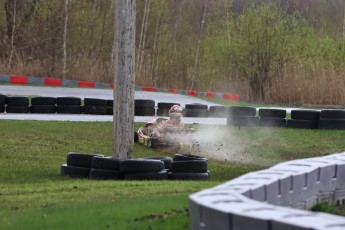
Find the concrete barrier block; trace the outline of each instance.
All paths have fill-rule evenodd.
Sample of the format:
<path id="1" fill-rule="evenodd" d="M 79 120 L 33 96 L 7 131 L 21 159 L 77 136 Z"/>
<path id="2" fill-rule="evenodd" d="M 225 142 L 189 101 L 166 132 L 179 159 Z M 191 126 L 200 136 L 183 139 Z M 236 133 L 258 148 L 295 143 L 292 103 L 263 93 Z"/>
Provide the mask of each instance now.
<path id="1" fill-rule="evenodd" d="M 318 204 L 322 203 L 333 204 L 334 202 L 334 191 L 330 191 L 326 192 L 323 192 L 318 194 L 317 197 L 317 202 Z"/>
<path id="2" fill-rule="evenodd" d="M 345 205 L 345 188 L 341 189 L 336 189 L 334 192 L 334 203 L 337 205 Z"/>
<path id="3" fill-rule="evenodd" d="M 291 207 L 295 209 L 306 210 L 306 202 L 304 201 L 298 201 L 300 202 L 296 202 L 291 205 Z"/>
<path id="4" fill-rule="evenodd" d="M 201 218 L 200 213 L 201 215 L 201 209 L 202 207 L 193 200 L 189 199 L 189 209 L 190 223 L 190 227 L 192 230 L 196 230 L 200 229 Z"/>
<path id="5" fill-rule="evenodd" d="M 307 210 L 309 210 L 314 207 L 317 203 L 317 196 L 312 196 L 305 200 L 306 203 L 305 208 Z"/>

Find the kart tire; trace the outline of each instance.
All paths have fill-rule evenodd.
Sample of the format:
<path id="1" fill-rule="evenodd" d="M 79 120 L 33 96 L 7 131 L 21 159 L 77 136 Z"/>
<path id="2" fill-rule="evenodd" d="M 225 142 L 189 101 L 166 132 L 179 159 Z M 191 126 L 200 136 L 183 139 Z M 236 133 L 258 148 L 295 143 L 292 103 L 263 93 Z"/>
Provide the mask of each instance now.
<path id="1" fill-rule="evenodd" d="M 92 164 L 92 158 L 96 156 L 99 157 L 103 157 L 103 155 L 97 154 L 89 154 L 83 153 L 70 152 L 67 156 L 67 165 L 71 166 L 87 168 L 91 168 Z"/>
<path id="2" fill-rule="evenodd" d="M 344 130 L 345 128 L 345 119 L 320 119 L 318 124 L 318 128 L 320 129 L 335 130 Z"/>
<path id="3" fill-rule="evenodd" d="M 261 127 L 286 127 L 286 119 L 280 118 L 263 117 L 261 119 L 260 117 L 259 123 Z"/>
<path id="4" fill-rule="evenodd" d="M 98 106 L 102 106 L 107 107 L 107 100 L 103 99 L 91 98 L 84 98 L 84 105 Z"/>
<path id="5" fill-rule="evenodd" d="M 169 179 L 172 180 L 209 180 L 210 178 L 210 174 L 208 172 L 202 173 L 185 173 L 169 172 L 168 175 Z"/>
<path id="6" fill-rule="evenodd" d="M 345 119 L 345 110 L 321 110 L 320 117 L 322 119 Z"/>
<path id="7" fill-rule="evenodd" d="M 277 118 L 286 118 L 286 110 L 278 109 L 259 109 L 259 117 Z"/>
<path id="8" fill-rule="evenodd" d="M 11 106 L 7 105 L 6 108 L 6 113 L 29 113 L 29 107 L 27 106 Z"/>
<path id="9" fill-rule="evenodd" d="M 10 106 L 20 106 L 24 107 L 25 106 L 29 106 L 29 98 L 27 97 L 7 97 L 6 102 L 7 105 Z"/>
<path id="10" fill-rule="evenodd" d="M 55 106 L 57 99 L 54 97 L 34 97 L 36 98 L 31 98 L 31 105 L 43 105 L 48 106 L 46 105 L 51 105 Z"/>
<path id="11" fill-rule="evenodd" d="M 98 169 L 92 168 L 91 170 L 90 168 L 89 179 L 98 180 L 119 180 L 123 179 L 123 175 L 121 172 L 117 171 L 108 170 L 102 169 Z"/>
<path id="12" fill-rule="evenodd" d="M 113 100 L 107 100 L 107 107 L 109 107 L 113 108 Z"/>
<path id="13" fill-rule="evenodd" d="M 163 116 L 168 117 L 169 115 L 169 110 L 167 109 L 162 109 L 158 108 L 157 111 L 157 116 Z"/>
<path id="14" fill-rule="evenodd" d="M 120 162 L 121 160 L 110 157 L 108 157 L 94 156 L 91 161 L 91 168 L 96 169 L 101 169 L 115 171 L 119 171 L 120 169 Z"/>
<path id="15" fill-rule="evenodd" d="M 30 113 L 45 114 L 52 114 L 56 113 L 56 106 L 54 105 L 34 105 L 30 106 Z"/>
<path id="16" fill-rule="evenodd" d="M 57 113 L 62 114 L 82 114 L 82 106 L 78 105 L 58 105 L 57 108 Z"/>
<path id="17" fill-rule="evenodd" d="M 314 110 L 291 110 L 291 119 L 299 120 L 303 120 L 318 121 L 320 118 L 320 111 Z"/>
<path id="18" fill-rule="evenodd" d="M 180 103 L 170 103 L 164 102 L 161 102 L 157 103 L 157 108 L 160 109 L 169 111 L 169 110 L 173 105 L 177 105 L 180 106 Z"/>
<path id="19" fill-rule="evenodd" d="M 318 127 L 318 121 L 308 120 L 300 120 L 291 119 L 287 120 L 287 127 L 290 128 L 308 129 L 317 129 Z"/>
<path id="20" fill-rule="evenodd" d="M 148 139 L 147 142 L 147 147 L 153 149 L 156 147 L 156 140 L 152 139 Z"/>
<path id="21" fill-rule="evenodd" d="M 3 105 L 4 105 L 8 102 L 6 102 L 7 96 L 5 95 L 0 95 L 0 106 Z"/>
<path id="22" fill-rule="evenodd" d="M 62 164 L 60 169 L 61 173 L 61 175 L 66 176 L 68 176 L 72 178 L 89 178 L 90 170 L 90 168 L 86 168 L 80 167 L 70 166 L 66 164 Z"/>
<path id="23" fill-rule="evenodd" d="M 124 173 L 134 173 L 153 172 L 159 172 L 163 170 L 164 170 L 165 166 L 163 162 L 159 160 L 145 159 L 134 159 L 130 160 L 122 160 L 120 163 L 120 171 Z"/>
<path id="24" fill-rule="evenodd" d="M 230 126 L 234 126 L 239 127 L 243 126 L 248 127 L 254 127 L 259 126 L 259 117 L 252 116 L 248 117 L 245 116 L 241 117 L 229 117 L 227 120 L 227 125 Z"/>
<path id="25" fill-rule="evenodd" d="M 107 114 L 109 115 L 113 115 L 113 107 L 107 107 Z"/>
<path id="26" fill-rule="evenodd" d="M 256 108 L 252 107 L 234 106 L 230 106 L 229 109 L 229 117 L 255 117 L 256 115 Z"/>
<path id="27" fill-rule="evenodd" d="M 155 156 L 151 157 L 146 157 L 141 159 L 148 159 L 159 160 L 163 162 L 165 166 L 165 169 L 170 169 L 171 167 L 171 163 L 172 165 L 173 159 L 171 157 L 163 156 Z"/>
<path id="28" fill-rule="evenodd" d="M 134 142 L 137 143 L 139 142 L 139 139 L 138 132 L 135 131 L 134 134 Z"/>
<path id="29" fill-rule="evenodd" d="M 208 110 L 194 109 L 185 109 L 183 112 L 183 116 L 186 117 L 207 117 L 209 116 L 209 112 Z"/>
<path id="30" fill-rule="evenodd" d="M 0 105 L 0 113 L 4 113 L 5 111 L 5 106 L 4 105 Z"/>
<path id="31" fill-rule="evenodd" d="M 167 170 L 163 170 L 159 172 L 154 172 L 138 173 L 134 173 L 124 174 L 124 179 L 127 180 L 167 180 L 168 178 L 168 172 Z"/>
<path id="32" fill-rule="evenodd" d="M 57 97 L 57 101 L 56 101 L 58 106 L 64 105 L 62 106 L 69 105 L 79 105 L 80 107 L 81 103 L 81 98 L 75 97 Z"/>
<path id="33" fill-rule="evenodd" d="M 185 106 L 185 110 L 208 110 L 208 105 L 196 103 L 192 104 L 186 104 Z"/>
<path id="34" fill-rule="evenodd" d="M 191 160 L 187 161 L 176 161 L 172 162 L 170 171 L 172 172 L 185 173 L 203 173 L 207 172 L 207 161 L 203 160 Z"/>
<path id="35" fill-rule="evenodd" d="M 188 154 L 185 154 L 175 153 L 173 157 L 173 161 L 184 161 L 199 160 L 208 161 L 208 159 L 204 157 Z"/>
<path id="36" fill-rule="evenodd" d="M 135 116 L 155 116 L 155 109 L 153 106 L 152 108 L 146 107 L 135 107 Z"/>
<path id="37" fill-rule="evenodd" d="M 227 118 L 229 113 L 229 107 L 225 106 L 210 106 L 209 111 L 209 117 L 222 118 Z"/>
<path id="38" fill-rule="evenodd" d="M 136 99 L 135 102 L 135 107 L 137 107 L 150 108 L 155 107 L 155 102 L 154 100 L 150 100 Z"/>
<path id="39" fill-rule="evenodd" d="M 105 106 L 89 105 L 84 105 L 83 109 L 83 113 L 85 114 L 100 115 L 107 115 L 108 111 L 107 112 L 107 107 Z"/>

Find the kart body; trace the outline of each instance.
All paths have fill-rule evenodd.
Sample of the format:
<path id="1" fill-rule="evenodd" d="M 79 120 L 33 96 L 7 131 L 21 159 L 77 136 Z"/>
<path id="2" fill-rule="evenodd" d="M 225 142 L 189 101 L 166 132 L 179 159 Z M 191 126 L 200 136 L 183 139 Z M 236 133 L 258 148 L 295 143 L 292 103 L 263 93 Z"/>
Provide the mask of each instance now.
<path id="1" fill-rule="evenodd" d="M 166 128 L 164 132 L 159 135 L 155 131 L 155 129 L 163 124 L 168 120 L 165 118 L 158 118 L 154 120 L 147 123 L 143 127 L 139 128 L 135 135 L 137 135 L 137 139 L 139 143 L 146 146 L 150 148 L 158 149 L 159 148 L 175 150 L 180 150 L 186 152 L 191 152 L 193 147 L 193 135 L 194 131 L 192 128 L 188 129 L 182 129 L 171 127 Z"/>

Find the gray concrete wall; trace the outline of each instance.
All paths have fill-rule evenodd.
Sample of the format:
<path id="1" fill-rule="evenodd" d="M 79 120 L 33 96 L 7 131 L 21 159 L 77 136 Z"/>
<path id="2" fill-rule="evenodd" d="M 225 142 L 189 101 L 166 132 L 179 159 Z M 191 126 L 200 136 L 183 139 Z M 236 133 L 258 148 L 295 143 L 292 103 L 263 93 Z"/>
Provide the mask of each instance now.
<path id="1" fill-rule="evenodd" d="M 218 186 L 189 195 L 190 207 L 190 217 L 191 229 L 195 230 L 199 229 L 222 230 L 220 229 L 235 230 L 248 230 L 252 229 L 259 230 L 282 230 L 323 229 L 336 230 L 345 229 L 345 218 L 338 216 L 322 213 L 318 213 L 307 211 L 316 204 L 326 202 L 332 204 L 345 204 L 345 152 L 322 157 L 303 159 L 281 163 L 268 169 L 249 173 L 241 176 Z"/>

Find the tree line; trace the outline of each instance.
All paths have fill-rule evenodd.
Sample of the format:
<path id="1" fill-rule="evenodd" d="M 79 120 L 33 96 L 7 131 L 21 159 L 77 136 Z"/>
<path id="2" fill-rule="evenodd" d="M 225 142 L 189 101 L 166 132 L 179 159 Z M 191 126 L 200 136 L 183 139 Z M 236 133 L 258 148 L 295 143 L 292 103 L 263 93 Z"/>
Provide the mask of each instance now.
<path id="1" fill-rule="evenodd" d="M 345 97 L 342 92 L 345 84 L 345 3 L 341 0 L 244 0 L 138 0 L 136 10 L 136 85 L 142 85 L 169 88 L 190 89 L 204 91 L 229 92 L 240 94 L 242 100 L 271 103 L 345 104 Z M 0 0 L 0 53 L 0 74 L 26 75 L 106 82 L 112 82 L 114 73 L 114 0 L 87 0 L 83 1 L 71 0 Z"/>

